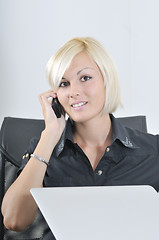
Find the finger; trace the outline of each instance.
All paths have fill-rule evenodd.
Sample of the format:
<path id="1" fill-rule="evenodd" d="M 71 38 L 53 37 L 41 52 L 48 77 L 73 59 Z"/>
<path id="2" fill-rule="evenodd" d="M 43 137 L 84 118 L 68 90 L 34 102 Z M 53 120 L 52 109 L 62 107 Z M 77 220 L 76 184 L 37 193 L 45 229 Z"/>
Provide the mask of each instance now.
<path id="1" fill-rule="evenodd" d="M 57 93 L 52 90 L 47 90 L 49 91 L 44 92 L 39 95 L 39 98 L 46 97 L 46 98 L 53 97 L 57 97 Z"/>
<path id="2" fill-rule="evenodd" d="M 53 91 L 53 90 L 49 90 L 45 92 L 40 94 L 39 96 L 39 100 L 41 104 L 45 103 L 46 104 L 51 103 L 52 99 L 52 98 L 56 98 L 57 96 L 56 92 Z"/>

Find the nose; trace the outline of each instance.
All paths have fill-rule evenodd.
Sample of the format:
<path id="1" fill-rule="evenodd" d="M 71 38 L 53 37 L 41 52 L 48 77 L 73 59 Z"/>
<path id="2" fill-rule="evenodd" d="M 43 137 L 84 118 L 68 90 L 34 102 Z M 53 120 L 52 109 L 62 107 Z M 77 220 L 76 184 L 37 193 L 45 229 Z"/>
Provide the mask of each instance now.
<path id="1" fill-rule="evenodd" d="M 77 81 L 76 83 L 72 83 L 70 87 L 69 97 L 71 98 L 75 98 L 80 95 L 80 87 L 78 83 L 77 85 Z"/>

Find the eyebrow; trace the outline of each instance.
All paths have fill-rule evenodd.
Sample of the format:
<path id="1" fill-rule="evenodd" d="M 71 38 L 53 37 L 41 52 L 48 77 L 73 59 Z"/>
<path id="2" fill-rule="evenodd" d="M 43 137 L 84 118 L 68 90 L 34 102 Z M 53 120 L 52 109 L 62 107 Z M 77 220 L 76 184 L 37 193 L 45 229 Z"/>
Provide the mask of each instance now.
<path id="1" fill-rule="evenodd" d="M 77 72 L 77 76 L 78 75 L 83 71 L 87 69 L 92 69 L 92 70 L 94 69 L 90 67 L 86 67 L 82 69 Z M 62 77 L 62 79 L 67 79 L 63 77 Z"/>
<path id="2" fill-rule="evenodd" d="M 77 75 L 79 75 L 83 70 L 88 69 L 92 69 L 92 70 L 94 69 L 90 67 L 86 67 L 82 69 L 77 72 Z"/>

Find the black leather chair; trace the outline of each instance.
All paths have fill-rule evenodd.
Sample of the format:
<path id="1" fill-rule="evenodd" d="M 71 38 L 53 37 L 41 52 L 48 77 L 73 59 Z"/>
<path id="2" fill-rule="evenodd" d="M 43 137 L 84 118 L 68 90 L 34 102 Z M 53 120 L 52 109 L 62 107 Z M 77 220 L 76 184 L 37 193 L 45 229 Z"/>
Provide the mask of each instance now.
<path id="1" fill-rule="evenodd" d="M 31 138 L 35 136 L 39 136 L 41 132 L 44 128 L 44 120 L 26 119 L 19 118 L 5 117 L 1 128 L 0 137 L 0 205 L 1 207 L 2 200 L 5 193 L 8 188 L 16 178 L 16 173 L 21 164 L 22 157 L 28 145 Z M 40 211 L 34 223 L 30 226 L 23 232 L 17 233 L 19 232 L 14 232 L 6 229 L 3 224 L 3 217 L 0 211 L 0 240 L 13 240 L 24 239 L 28 240 L 32 239 L 39 239 L 42 235 L 45 224 L 42 217 Z M 119 118 L 120 122 L 124 125 L 145 132 L 147 132 L 146 120 L 145 116 L 137 116 L 133 117 Z"/>

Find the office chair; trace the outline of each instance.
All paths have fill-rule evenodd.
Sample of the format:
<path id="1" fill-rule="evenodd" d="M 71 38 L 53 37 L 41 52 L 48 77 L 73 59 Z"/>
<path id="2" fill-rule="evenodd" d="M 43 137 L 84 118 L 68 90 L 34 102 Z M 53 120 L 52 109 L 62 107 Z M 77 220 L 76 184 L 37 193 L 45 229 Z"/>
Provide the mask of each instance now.
<path id="1" fill-rule="evenodd" d="M 6 117 L 3 122 L 0 133 L 0 207 L 2 202 L 3 197 L 6 191 L 16 178 L 17 177 L 16 173 L 21 164 L 23 155 L 26 149 L 29 144 L 30 139 L 35 136 L 40 136 L 41 131 L 44 129 L 44 120 L 30 119 L 14 118 L 10 117 Z M 16 232 L 8 230 L 4 227 L 3 222 L 3 217 L 0 211 L 0 240 L 16 240 L 20 239 L 31 240 L 39 239 L 42 235 L 46 224 L 40 212 L 40 210 L 36 219 L 34 223 L 28 227 L 25 231 L 21 232 Z M 118 118 L 121 123 L 126 126 L 145 132 L 147 132 L 146 120 L 146 116 L 136 116 L 132 117 Z"/>

